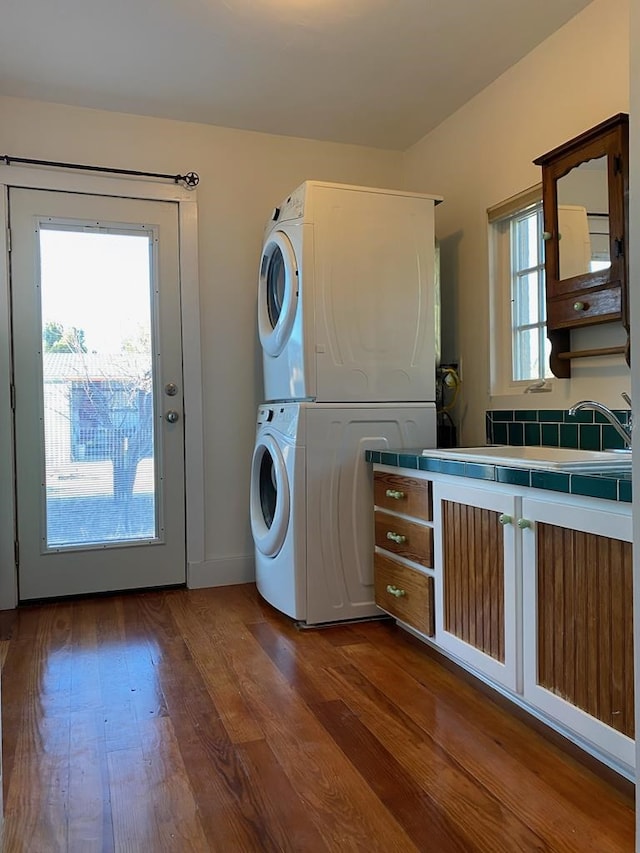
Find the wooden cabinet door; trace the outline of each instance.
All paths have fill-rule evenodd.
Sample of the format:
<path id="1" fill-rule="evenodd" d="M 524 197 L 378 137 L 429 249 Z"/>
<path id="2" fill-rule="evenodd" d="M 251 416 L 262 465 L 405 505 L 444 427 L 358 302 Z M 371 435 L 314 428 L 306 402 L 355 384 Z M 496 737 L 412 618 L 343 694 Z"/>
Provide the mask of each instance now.
<path id="1" fill-rule="evenodd" d="M 436 642 L 443 648 L 495 681 L 513 690 L 518 686 L 517 640 L 516 636 L 517 610 L 514 524 L 516 519 L 516 500 L 514 496 L 495 487 L 485 490 L 449 484 L 436 484 L 434 488 L 434 502 L 436 549 Z"/>
<path id="2" fill-rule="evenodd" d="M 524 499 L 522 512 L 531 525 L 523 531 L 523 614 L 524 694 L 525 699 L 603 750 L 628 769 L 634 765 L 633 577 L 630 515 Z"/>

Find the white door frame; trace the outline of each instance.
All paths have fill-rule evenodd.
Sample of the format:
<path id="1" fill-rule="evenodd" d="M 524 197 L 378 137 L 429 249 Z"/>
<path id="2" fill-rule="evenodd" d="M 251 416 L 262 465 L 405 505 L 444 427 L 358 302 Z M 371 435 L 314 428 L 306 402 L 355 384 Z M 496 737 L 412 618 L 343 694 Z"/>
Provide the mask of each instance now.
<path id="1" fill-rule="evenodd" d="M 6 401 L 0 408 L 0 610 L 15 608 L 18 602 L 17 571 L 15 561 L 15 488 L 13 415 L 10 403 L 12 374 L 9 275 L 8 190 L 15 187 L 174 202 L 178 204 L 182 316 L 185 455 L 186 537 L 187 583 L 189 587 L 191 574 L 204 561 L 204 462 L 203 417 L 197 238 L 197 203 L 195 191 L 155 181 L 133 180 L 14 166 L 0 166 L 0 398 Z"/>

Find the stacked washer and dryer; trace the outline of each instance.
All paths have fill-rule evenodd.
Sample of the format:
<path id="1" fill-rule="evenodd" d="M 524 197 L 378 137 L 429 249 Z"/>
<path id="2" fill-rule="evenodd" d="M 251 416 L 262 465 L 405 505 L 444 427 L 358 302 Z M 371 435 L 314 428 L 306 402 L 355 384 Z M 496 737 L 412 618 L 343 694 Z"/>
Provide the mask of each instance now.
<path id="1" fill-rule="evenodd" d="M 381 613 L 375 605 L 373 579 L 373 492 L 371 467 L 365 460 L 365 449 L 434 447 L 436 443 L 435 373 L 436 365 L 436 313 L 434 208 L 441 197 L 307 180 L 275 209 L 265 230 L 258 286 L 258 330 L 263 356 L 265 402 L 259 408 L 251 474 L 250 522 L 255 545 L 256 583 L 261 596 L 280 611 L 308 626 L 376 616 Z"/>

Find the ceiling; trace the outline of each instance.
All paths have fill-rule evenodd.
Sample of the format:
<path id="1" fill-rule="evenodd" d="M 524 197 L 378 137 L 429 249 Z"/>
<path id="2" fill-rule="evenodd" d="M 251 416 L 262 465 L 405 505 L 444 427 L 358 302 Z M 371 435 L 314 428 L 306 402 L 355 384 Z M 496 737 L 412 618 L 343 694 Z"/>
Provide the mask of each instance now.
<path id="1" fill-rule="evenodd" d="M 107 0 L 4 0 L 0 29 L 0 94 L 294 136 L 404 150 L 423 136 L 591 2 L 588 0 Z"/>

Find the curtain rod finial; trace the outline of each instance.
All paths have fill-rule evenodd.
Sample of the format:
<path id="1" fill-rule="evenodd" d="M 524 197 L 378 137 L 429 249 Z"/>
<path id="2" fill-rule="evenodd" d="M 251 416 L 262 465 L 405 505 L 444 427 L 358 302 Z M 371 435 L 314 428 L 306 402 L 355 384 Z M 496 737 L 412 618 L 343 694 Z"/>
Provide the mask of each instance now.
<path id="1" fill-rule="evenodd" d="M 183 175 L 176 175 L 176 182 L 183 182 L 187 188 L 192 189 L 196 187 L 200 183 L 200 178 L 197 172 L 191 171 Z"/>

